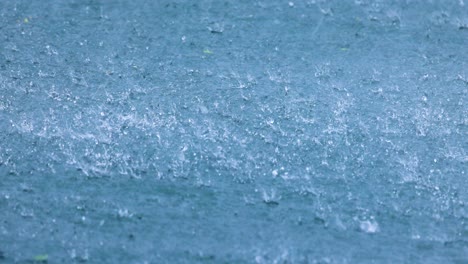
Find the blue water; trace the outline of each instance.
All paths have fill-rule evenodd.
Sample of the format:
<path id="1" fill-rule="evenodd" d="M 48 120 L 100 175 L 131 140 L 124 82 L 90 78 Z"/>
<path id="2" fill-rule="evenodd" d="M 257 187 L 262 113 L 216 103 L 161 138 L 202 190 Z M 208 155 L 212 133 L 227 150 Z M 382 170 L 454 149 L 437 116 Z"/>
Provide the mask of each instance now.
<path id="1" fill-rule="evenodd" d="M 443 1 L 292 0 L 224 1 L 202 0 L 151 1 L 87 0 L 47 1 L 5 0 L 0 2 L 0 263 L 452 263 L 468 263 L 468 155 L 468 3 L 463 0 Z"/>

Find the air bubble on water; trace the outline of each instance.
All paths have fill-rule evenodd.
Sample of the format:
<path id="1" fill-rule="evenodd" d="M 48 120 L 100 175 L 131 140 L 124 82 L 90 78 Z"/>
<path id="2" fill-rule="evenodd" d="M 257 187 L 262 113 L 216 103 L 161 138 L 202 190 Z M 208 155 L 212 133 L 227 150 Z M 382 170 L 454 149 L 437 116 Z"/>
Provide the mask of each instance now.
<path id="1" fill-rule="evenodd" d="M 211 25 L 206 28 L 212 33 L 219 33 L 219 34 L 224 32 L 225 28 L 225 27 L 224 23 L 212 23 Z"/>
<path id="2" fill-rule="evenodd" d="M 272 175 L 275 177 L 278 176 L 278 170 L 276 169 L 272 171 Z"/>
<path id="3" fill-rule="evenodd" d="M 379 225 L 375 220 L 371 219 L 369 220 L 367 220 L 361 221 L 359 226 L 361 230 L 362 231 L 368 233 L 375 233 L 380 231 Z"/>

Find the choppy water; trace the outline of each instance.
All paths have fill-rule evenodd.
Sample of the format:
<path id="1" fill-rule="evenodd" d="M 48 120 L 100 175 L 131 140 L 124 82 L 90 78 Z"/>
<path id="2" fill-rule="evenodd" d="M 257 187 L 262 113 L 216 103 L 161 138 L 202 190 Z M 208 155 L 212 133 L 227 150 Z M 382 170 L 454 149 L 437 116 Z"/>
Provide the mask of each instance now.
<path id="1" fill-rule="evenodd" d="M 0 6 L 0 263 L 46 262 L 53 263 L 87 262 L 92 263 L 468 263 L 468 186 L 467 169 L 468 129 L 468 4 L 463 1 L 320 1 L 209 1 L 143 1 L 37 1 L 1 0 Z"/>

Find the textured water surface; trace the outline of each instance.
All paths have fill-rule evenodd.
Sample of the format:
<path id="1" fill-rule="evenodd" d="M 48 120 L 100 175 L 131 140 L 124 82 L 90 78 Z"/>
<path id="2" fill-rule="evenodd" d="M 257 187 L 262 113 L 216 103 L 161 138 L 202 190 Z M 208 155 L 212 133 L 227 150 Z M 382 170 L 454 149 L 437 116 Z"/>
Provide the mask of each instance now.
<path id="1" fill-rule="evenodd" d="M 0 10 L 0 262 L 99 263 L 468 263 L 468 180 L 467 176 L 468 148 L 468 4 L 462 0 L 430 1 L 259 0 L 255 1 L 169 0 L 145 1 L 93 0 L 45 1 L 2 0 Z"/>

